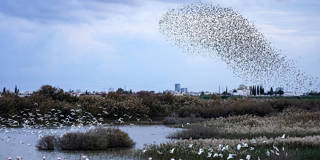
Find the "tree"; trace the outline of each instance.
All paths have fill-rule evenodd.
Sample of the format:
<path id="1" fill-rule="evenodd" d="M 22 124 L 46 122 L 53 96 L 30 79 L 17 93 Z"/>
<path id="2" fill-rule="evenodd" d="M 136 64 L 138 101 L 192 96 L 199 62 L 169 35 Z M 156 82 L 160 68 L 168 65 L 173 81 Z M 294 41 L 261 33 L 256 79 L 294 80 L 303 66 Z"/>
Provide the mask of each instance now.
<path id="1" fill-rule="evenodd" d="M 260 94 L 262 95 L 266 94 L 264 92 L 264 90 L 263 86 L 260 86 Z"/>
<path id="2" fill-rule="evenodd" d="M 3 95 L 6 94 L 6 88 L 4 86 L 2 93 Z"/>
<path id="3" fill-rule="evenodd" d="M 15 85 L 15 87 L 14 94 L 17 95 L 19 94 L 19 88 L 18 90 L 17 85 Z"/>
<path id="4" fill-rule="evenodd" d="M 124 93 L 124 89 L 120 88 L 118 88 L 116 92 L 118 93 L 122 93 L 120 94 Z"/>
<path id="5" fill-rule="evenodd" d="M 270 90 L 270 95 L 273 95 L 274 93 L 272 86 Z"/>
<path id="6" fill-rule="evenodd" d="M 253 86 L 253 94 L 255 97 L 257 92 L 256 91 L 256 86 Z"/>
<path id="7" fill-rule="evenodd" d="M 284 93 L 284 92 L 281 88 L 278 92 L 278 93 L 281 97 Z"/>

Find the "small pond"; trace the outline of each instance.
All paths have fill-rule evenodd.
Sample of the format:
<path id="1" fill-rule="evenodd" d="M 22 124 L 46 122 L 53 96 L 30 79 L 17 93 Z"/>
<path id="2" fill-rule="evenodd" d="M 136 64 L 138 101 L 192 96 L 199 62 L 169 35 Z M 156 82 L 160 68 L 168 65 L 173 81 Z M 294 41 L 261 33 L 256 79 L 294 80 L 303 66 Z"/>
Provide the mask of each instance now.
<path id="1" fill-rule="evenodd" d="M 171 140 L 165 137 L 181 129 L 172 128 L 162 125 L 124 125 L 122 126 L 103 126 L 106 127 L 113 127 L 118 128 L 128 133 L 131 138 L 137 143 L 132 149 L 116 149 L 105 151 L 88 152 L 80 151 L 75 152 L 55 151 L 41 151 L 37 150 L 36 146 L 38 141 L 42 136 L 47 135 L 61 135 L 68 132 L 78 132 L 76 131 L 84 132 L 90 129 L 94 129 L 94 126 L 70 127 L 64 127 L 56 129 L 52 129 L 16 128 L 0 128 L 0 160 L 4 160 L 10 157 L 14 158 L 17 156 L 21 156 L 25 160 L 41 160 L 44 155 L 48 160 L 56 160 L 58 156 L 63 159 L 65 158 L 68 160 L 80 160 L 80 155 L 84 155 L 88 156 L 90 160 L 119 159 L 133 159 L 132 155 L 134 150 L 143 148 L 144 144 L 150 144 L 154 143 L 157 144 L 169 141 Z"/>

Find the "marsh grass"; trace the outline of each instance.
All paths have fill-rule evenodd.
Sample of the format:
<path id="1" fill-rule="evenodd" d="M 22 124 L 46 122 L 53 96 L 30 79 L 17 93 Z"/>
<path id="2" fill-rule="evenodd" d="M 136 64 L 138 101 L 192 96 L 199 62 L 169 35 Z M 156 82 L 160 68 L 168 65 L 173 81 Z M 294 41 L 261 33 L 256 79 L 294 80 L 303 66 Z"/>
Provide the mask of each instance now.
<path id="1" fill-rule="evenodd" d="M 206 120 L 206 119 L 200 117 L 196 117 L 193 115 L 192 115 L 189 117 L 180 117 L 176 115 L 171 115 L 173 116 L 166 117 L 162 120 L 163 124 L 167 125 L 182 124 L 193 123 L 202 122 Z"/>
<path id="2" fill-rule="evenodd" d="M 293 147 L 289 148 L 280 144 L 265 144 L 259 143 L 255 144 L 249 143 L 245 143 L 248 141 L 232 140 L 235 144 L 226 144 L 231 141 L 226 140 L 222 141 L 220 140 L 216 141 L 200 140 L 183 140 L 185 141 L 171 142 L 158 145 L 148 145 L 143 149 L 136 153 L 145 158 L 150 157 L 154 159 L 169 159 L 173 158 L 177 159 L 194 160 L 212 159 L 215 160 L 222 159 L 226 159 L 230 154 L 234 154 L 232 159 L 246 159 L 247 155 L 250 155 L 251 159 L 258 159 L 289 160 L 320 159 L 319 148 L 305 148 Z M 248 147 L 242 147 L 238 150 L 236 146 L 242 144 L 248 144 Z M 228 145 L 228 149 L 221 149 L 226 147 Z M 218 156 L 214 156 L 214 154 L 220 154 Z M 219 142 L 228 142 L 224 144 Z M 202 149 L 202 153 L 198 152 Z M 271 153 L 268 156 L 267 152 Z M 222 157 L 219 156 L 222 154 Z M 274 149 L 277 148 L 278 150 Z"/>
<path id="3" fill-rule="evenodd" d="M 94 129 L 88 131 L 84 133 L 79 132 L 71 133 L 67 133 L 62 136 L 63 137 L 46 136 L 41 139 L 38 143 L 37 148 L 40 150 L 52 150 L 56 148 L 63 150 L 105 150 L 110 148 L 127 147 L 131 147 L 135 144 L 132 140 L 128 135 L 128 134 L 124 132 L 119 129 L 111 128 L 98 128 Z"/>
<path id="4" fill-rule="evenodd" d="M 212 160 L 225 159 L 230 155 L 228 154 L 233 154 L 233 159 L 246 159 L 247 155 L 250 155 L 250 159 L 258 159 L 258 157 L 261 159 L 292 159 L 290 155 L 285 151 L 280 150 L 278 155 L 274 154 L 270 154 L 270 156 L 267 156 L 266 153 L 269 150 L 274 148 L 270 147 L 256 147 L 252 150 L 249 148 L 253 146 L 251 146 L 238 150 L 234 147 L 229 146 L 227 150 L 223 150 L 219 149 L 218 144 L 204 147 L 200 144 L 195 144 L 194 143 L 192 147 L 188 146 L 193 143 L 183 143 L 177 142 L 179 143 L 169 143 L 157 145 L 151 145 L 147 146 L 142 150 L 138 153 L 144 157 L 151 157 L 155 159 L 168 159 L 175 158 L 173 159 L 196 160 L 203 160 L 208 159 Z M 220 144 L 224 147 L 228 145 L 224 145 Z M 202 150 L 204 152 L 198 152 Z M 174 149 L 173 153 L 171 151 Z"/>
<path id="5" fill-rule="evenodd" d="M 320 111 L 313 112 L 311 111 L 307 111 L 295 108 L 289 108 L 291 109 L 286 109 L 282 112 L 268 116 L 261 117 L 259 116 L 246 115 L 236 116 L 232 116 L 225 118 L 221 117 L 200 123 L 196 123 L 186 126 L 188 129 L 175 133 L 169 137 L 174 138 L 178 138 L 187 139 L 191 138 L 195 139 L 204 138 L 227 138 L 229 139 L 246 138 L 266 137 L 271 138 L 282 136 L 284 133 L 288 137 L 294 137 L 315 136 L 320 135 Z"/>

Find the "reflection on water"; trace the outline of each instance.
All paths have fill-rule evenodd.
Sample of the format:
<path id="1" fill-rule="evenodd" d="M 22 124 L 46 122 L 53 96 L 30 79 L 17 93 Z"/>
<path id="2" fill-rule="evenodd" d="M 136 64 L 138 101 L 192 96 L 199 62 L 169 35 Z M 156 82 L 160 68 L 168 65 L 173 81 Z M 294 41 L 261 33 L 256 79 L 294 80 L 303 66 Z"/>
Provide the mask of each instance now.
<path id="1" fill-rule="evenodd" d="M 42 136 L 49 135 L 61 135 L 67 132 L 78 132 L 76 131 L 84 132 L 95 127 L 91 126 L 92 127 L 65 127 L 57 129 L 43 129 L 21 128 L 0 128 L 0 159 L 5 159 L 10 156 L 11 157 L 22 156 L 24 160 L 34 160 L 41 159 L 44 155 L 49 160 L 56 160 L 57 157 L 61 157 L 65 158 L 69 160 L 79 160 L 81 155 L 87 155 L 90 160 L 115 159 L 133 159 L 133 150 L 142 148 L 144 144 L 150 144 L 154 143 L 158 144 L 163 142 L 170 141 L 165 137 L 179 129 L 174 128 L 170 128 L 162 125 L 135 125 L 129 126 L 115 126 L 118 128 L 128 133 L 129 135 L 136 143 L 135 147 L 131 149 L 114 149 L 106 151 L 89 151 L 91 152 L 83 151 L 79 152 L 51 151 L 40 151 L 36 149 L 36 145 L 38 141 Z M 110 127 L 109 125 L 104 127 Z"/>

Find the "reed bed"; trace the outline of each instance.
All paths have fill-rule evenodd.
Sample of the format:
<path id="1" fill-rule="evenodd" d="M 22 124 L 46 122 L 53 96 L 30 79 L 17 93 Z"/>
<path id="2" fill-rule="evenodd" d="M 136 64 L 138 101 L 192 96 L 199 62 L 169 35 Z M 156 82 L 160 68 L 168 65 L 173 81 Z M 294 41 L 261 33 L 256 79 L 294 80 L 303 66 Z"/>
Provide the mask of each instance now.
<path id="1" fill-rule="evenodd" d="M 174 134 L 169 137 L 174 138 L 178 138 L 187 139 L 191 138 L 195 139 L 204 138 L 226 138 L 230 139 L 246 138 L 265 137 L 272 138 L 280 136 L 284 134 L 290 137 L 296 137 L 315 136 L 320 135 L 320 111 L 315 112 L 307 111 L 294 108 L 290 108 L 285 110 L 282 112 L 268 116 L 261 117 L 259 116 L 250 115 L 232 116 L 224 118 L 222 117 L 199 123 L 195 123 L 188 126 L 184 126 L 188 128 L 188 129 Z"/>

